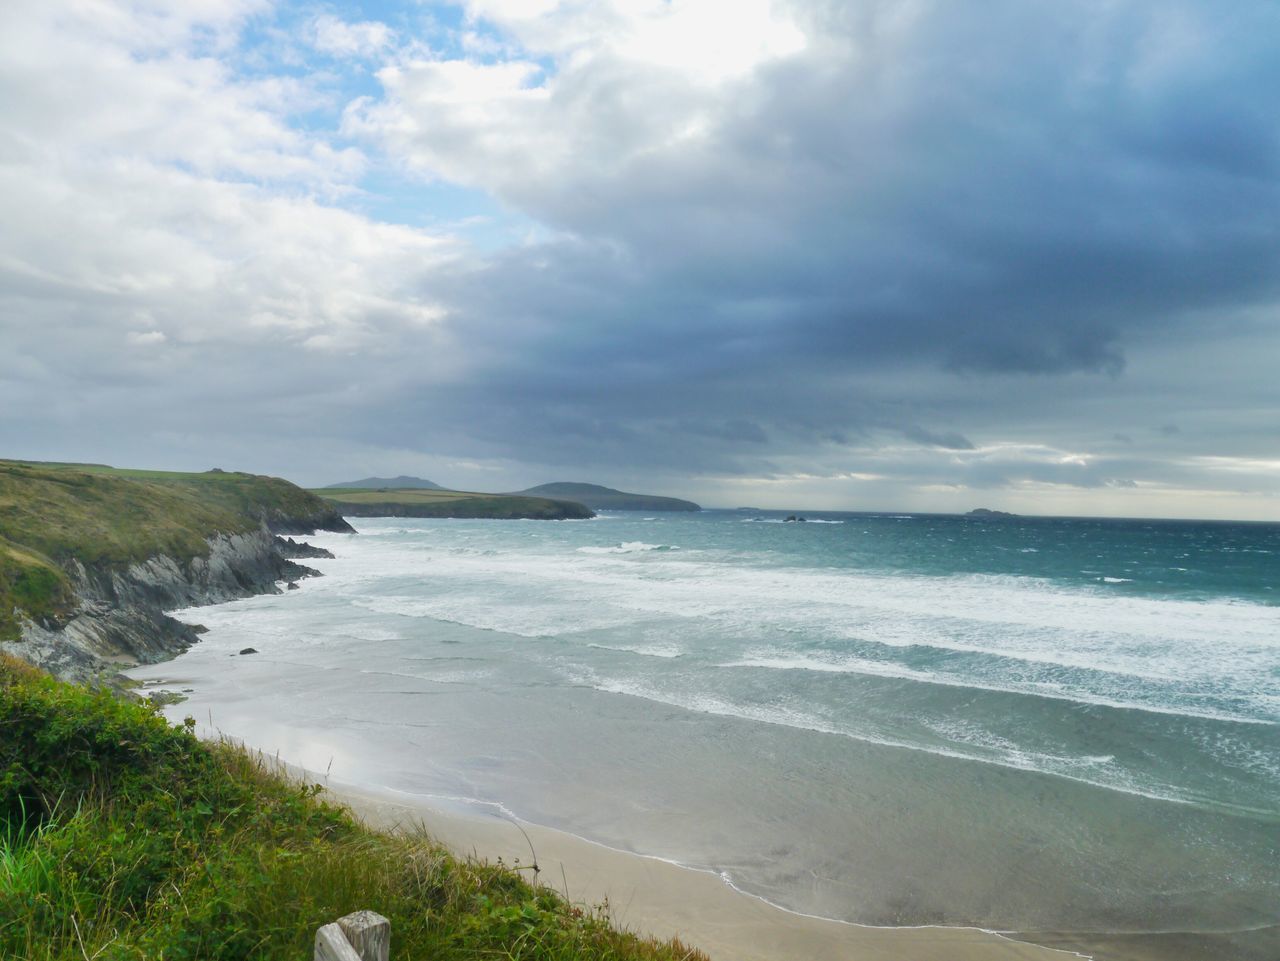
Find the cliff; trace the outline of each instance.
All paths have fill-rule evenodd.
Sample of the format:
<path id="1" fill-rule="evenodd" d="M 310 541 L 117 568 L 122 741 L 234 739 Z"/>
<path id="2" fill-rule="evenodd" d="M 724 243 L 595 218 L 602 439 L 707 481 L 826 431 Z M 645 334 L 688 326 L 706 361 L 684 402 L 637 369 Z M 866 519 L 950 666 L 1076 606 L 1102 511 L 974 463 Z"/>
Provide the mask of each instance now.
<path id="1" fill-rule="evenodd" d="M 127 665 L 165 660 L 185 650 L 198 639 L 197 629 L 173 619 L 165 611 L 280 591 L 279 583 L 317 573 L 289 559 L 315 552 L 275 534 L 352 530 L 332 507 L 281 479 L 229 473 L 181 474 L 114 470 L 95 466 L 32 464 L 0 461 L 0 652 L 9 653 L 65 679 L 85 680 Z"/>

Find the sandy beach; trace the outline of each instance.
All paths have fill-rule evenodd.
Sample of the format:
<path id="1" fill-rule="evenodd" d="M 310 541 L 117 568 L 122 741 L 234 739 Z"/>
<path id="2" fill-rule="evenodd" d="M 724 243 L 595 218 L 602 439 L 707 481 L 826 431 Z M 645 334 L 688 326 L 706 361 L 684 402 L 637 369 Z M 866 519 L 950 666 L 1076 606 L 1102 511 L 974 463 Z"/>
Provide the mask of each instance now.
<path id="1" fill-rule="evenodd" d="M 944 927 L 879 928 L 803 916 L 733 889 L 715 874 L 603 846 L 560 831 L 496 816 L 471 815 L 435 807 L 423 800 L 336 783 L 290 766 L 292 773 L 326 786 L 329 794 L 371 826 L 386 830 L 423 830 L 458 854 L 525 866 L 532 862 L 531 845 L 537 856 L 541 882 L 567 894 L 573 902 L 594 906 L 607 902 L 615 924 L 630 931 L 662 937 L 676 937 L 707 952 L 715 961 L 795 961 L 1059 961 L 1081 955 L 1020 942 L 974 928 Z"/>

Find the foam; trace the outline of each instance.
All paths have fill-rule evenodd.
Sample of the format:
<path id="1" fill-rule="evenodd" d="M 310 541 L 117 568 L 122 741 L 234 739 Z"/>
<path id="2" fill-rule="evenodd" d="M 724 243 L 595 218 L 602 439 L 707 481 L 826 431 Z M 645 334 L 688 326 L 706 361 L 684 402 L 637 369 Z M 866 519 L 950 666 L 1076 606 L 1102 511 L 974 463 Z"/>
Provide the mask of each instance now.
<path id="1" fill-rule="evenodd" d="M 856 657 L 826 658 L 793 654 L 753 654 L 742 659 L 716 664 L 717 669 L 754 669 L 849 674 L 906 680 L 957 688 L 1016 694 L 1112 708 L 1228 722 L 1271 726 L 1274 722 L 1247 715 L 1221 711 L 1202 710 L 1185 706 L 1173 707 L 1139 701 L 1106 697 L 1079 690 L 1073 690 L 1060 683 L 1041 681 L 997 684 L 930 671 L 914 669 L 896 664 Z"/>
<path id="2" fill-rule="evenodd" d="M 1115 593 L 1110 587 L 1067 587 L 1032 577 L 960 574 L 941 576 L 770 566 L 768 558 L 719 550 L 700 554 L 642 541 L 622 541 L 610 547 L 574 544 L 573 539 L 532 533 L 522 543 L 499 525 L 458 541 L 439 532 L 404 544 L 349 541 L 346 549 L 358 573 L 333 571 L 334 583 L 350 593 L 352 603 L 380 613 L 441 620 L 528 637 L 555 637 L 666 621 L 670 633 L 694 632 L 740 645 L 722 660 L 741 660 L 745 648 L 772 634 L 847 646 L 852 654 L 876 653 L 890 668 L 853 664 L 859 670 L 895 671 L 906 679 L 938 679 L 910 673 L 927 651 L 997 659 L 961 665 L 944 676 L 949 683 L 1032 693 L 1057 692 L 1084 701 L 1199 716 L 1275 721 L 1280 715 L 1259 693 L 1257 678 L 1275 669 L 1280 651 L 1280 608 L 1231 600 L 1173 600 Z M 431 581 L 431 592 L 370 598 L 365 585 L 389 577 Z M 1195 702 L 1208 689 L 1231 703 L 1248 702 L 1248 710 L 1205 710 Z M 1141 696 L 1118 696 L 1118 691 L 1091 689 L 1097 680 L 1117 689 L 1123 678 Z M 469 545 L 472 553 L 451 553 L 455 547 Z M 1061 668 L 1081 674 L 1062 678 Z"/>
<path id="3" fill-rule="evenodd" d="M 666 659 L 674 659 L 684 656 L 685 650 L 673 644 L 665 645 L 638 645 L 595 643 L 587 645 L 592 648 Z"/>
<path id="4" fill-rule="evenodd" d="M 576 548 L 577 553 L 588 554 L 623 554 L 644 553 L 652 551 L 670 551 L 679 550 L 679 546 L 653 544 L 637 541 L 632 542 L 623 542 L 611 547 L 583 546 Z"/>
<path id="5" fill-rule="evenodd" d="M 1191 804 L 1203 800 L 1179 791 L 1172 785 L 1137 783 L 1122 771 L 1112 770 L 1114 758 L 1110 756 L 1067 756 L 1009 748 L 1009 743 L 990 734 L 986 743 L 974 742 L 972 747 L 988 749 L 967 751 L 938 744 L 926 744 L 838 726 L 810 713 L 775 705 L 737 705 L 708 694 L 680 695 L 658 690 L 640 681 L 579 674 L 570 679 L 604 693 L 634 697 L 698 713 L 768 724 L 846 738 L 883 747 L 903 749 L 958 760 L 986 764 L 1062 778 L 1095 787 L 1172 803 Z M 1108 771 L 1109 777 L 1100 776 L 1100 771 Z"/>

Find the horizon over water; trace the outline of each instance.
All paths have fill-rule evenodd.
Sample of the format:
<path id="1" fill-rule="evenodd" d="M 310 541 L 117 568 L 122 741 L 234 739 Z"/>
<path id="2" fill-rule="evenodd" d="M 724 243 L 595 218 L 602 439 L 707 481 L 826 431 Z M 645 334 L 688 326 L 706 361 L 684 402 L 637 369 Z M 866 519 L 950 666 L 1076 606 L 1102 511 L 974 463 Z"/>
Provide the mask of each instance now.
<path id="1" fill-rule="evenodd" d="M 336 554 L 302 590 L 181 613 L 210 627 L 202 643 L 172 663 L 133 670 L 135 677 L 181 679 L 192 699 L 169 709 L 318 771 L 332 763 L 333 778 L 441 800 L 470 799 L 616 847 L 717 871 L 739 888 L 799 912 L 873 924 L 969 924 L 1005 931 L 1241 932 L 1280 923 L 1280 523 L 806 513 L 807 523 L 783 523 L 783 512 L 705 511 L 699 514 L 609 514 L 584 522 L 358 519 L 360 534 L 310 537 Z M 1235 957 L 1265 957 L 1246 937 Z M 228 658 L 246 645 L 260 654 Z"/>

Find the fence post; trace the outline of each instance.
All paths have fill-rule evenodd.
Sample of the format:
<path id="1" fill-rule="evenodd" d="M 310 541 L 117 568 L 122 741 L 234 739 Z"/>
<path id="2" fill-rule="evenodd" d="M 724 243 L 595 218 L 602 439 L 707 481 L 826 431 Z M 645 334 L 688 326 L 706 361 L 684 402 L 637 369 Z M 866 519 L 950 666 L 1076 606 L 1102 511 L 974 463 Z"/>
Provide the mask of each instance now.
<path id="1" fill-rule="evenodd" d="M 313 961 L 389 961 L 390 924 L 388 919 L 372 911 L 364 910 L 347 915 L 336 922 L 322 926 L 316 933 L 314 957 Z"/>

